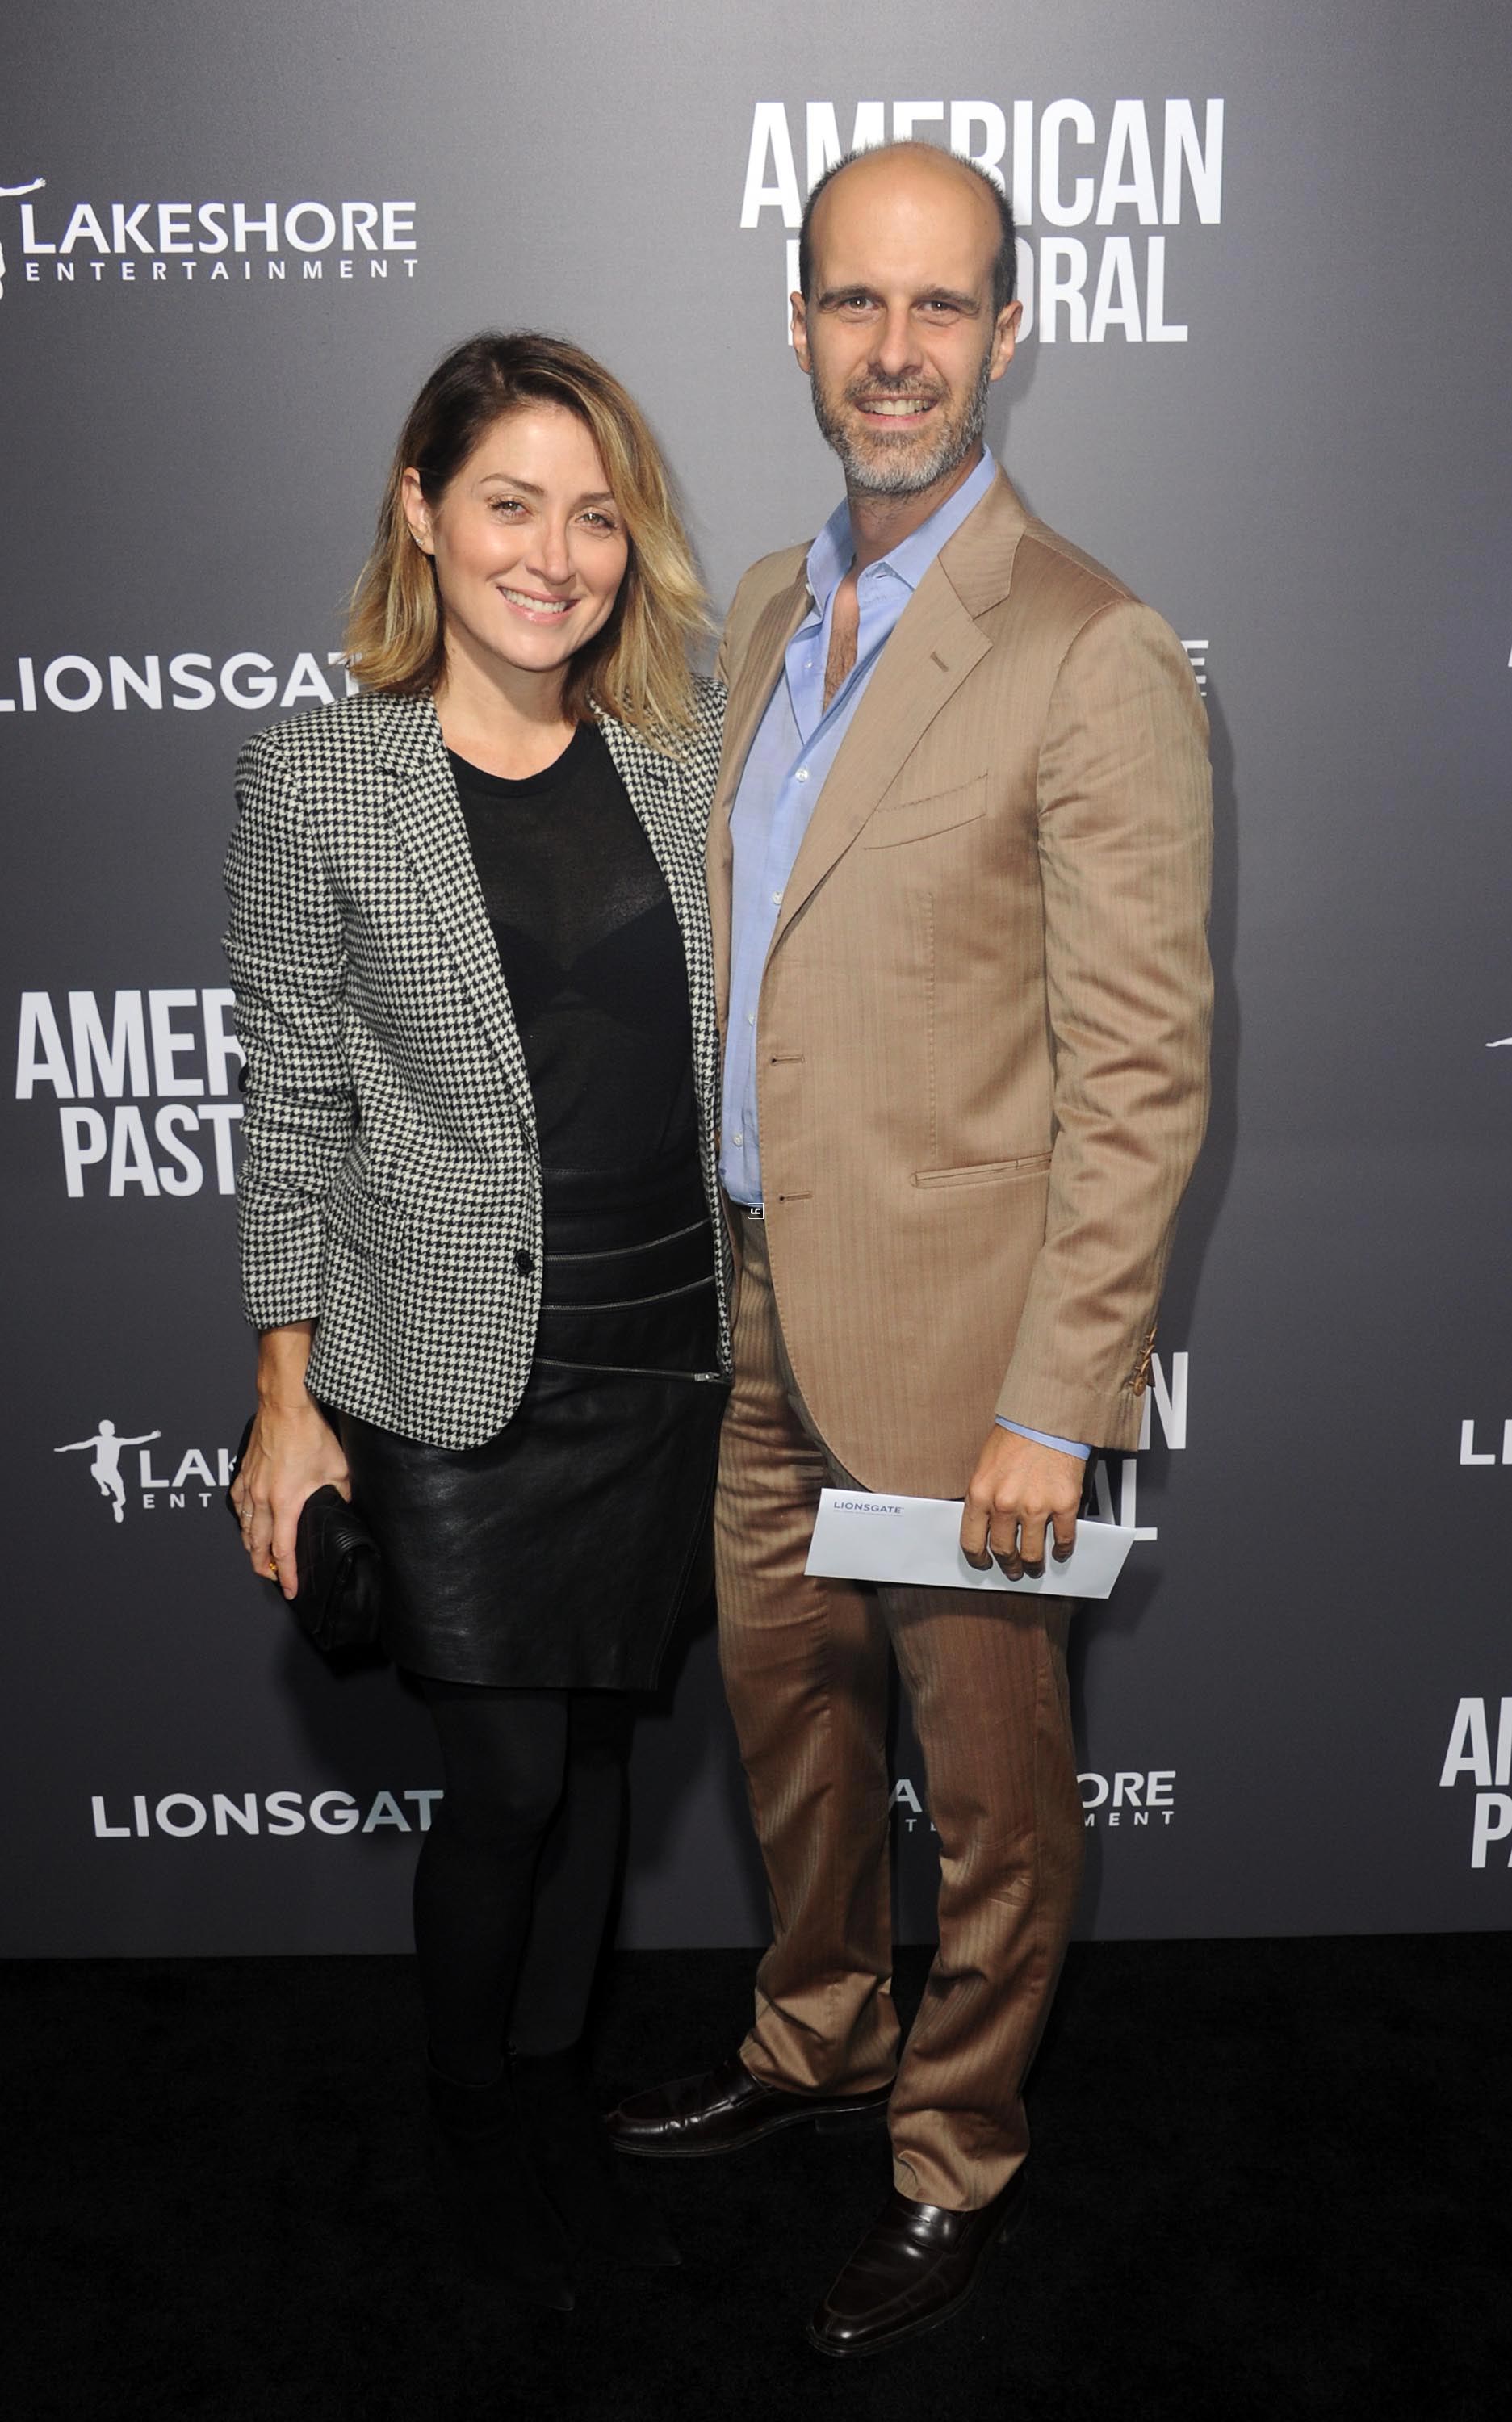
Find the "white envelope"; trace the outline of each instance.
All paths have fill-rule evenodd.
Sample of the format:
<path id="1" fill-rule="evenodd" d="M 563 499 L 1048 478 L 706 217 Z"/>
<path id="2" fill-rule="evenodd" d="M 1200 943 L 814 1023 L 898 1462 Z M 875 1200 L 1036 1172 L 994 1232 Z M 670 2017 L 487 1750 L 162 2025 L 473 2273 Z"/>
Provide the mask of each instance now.
<path id="1" fill-rule="evenodd" d="M 1043 1575 L 1012 1581 L 993 1563 L 986 1571 L 975 1570 L 959 1549 L 962 1502 L 826 1488 L 821 1493 L 820 1508 L 806 1565 L 808 1574 L 869 1581 L 1102 1599 L 1110 1596 L 1136 1535 L 1134 1529 L 1079 1519 L 1072 1557 L 1058 1565 L 1047 1552 Z"/>

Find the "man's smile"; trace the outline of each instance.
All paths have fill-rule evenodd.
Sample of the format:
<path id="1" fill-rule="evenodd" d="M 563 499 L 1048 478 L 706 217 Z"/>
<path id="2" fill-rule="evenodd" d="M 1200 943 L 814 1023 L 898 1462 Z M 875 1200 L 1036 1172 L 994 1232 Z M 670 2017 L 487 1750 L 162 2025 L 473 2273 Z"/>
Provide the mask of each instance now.
<path id="1" fill-rule="evenodd" d="M 877 396 L 855 398 L 856 407 L 866 416 L 897 419 L 916 419 L 923 417 L 934 409 L 938 399 L 934 397 L 913 396 L 909 397 Z"/>

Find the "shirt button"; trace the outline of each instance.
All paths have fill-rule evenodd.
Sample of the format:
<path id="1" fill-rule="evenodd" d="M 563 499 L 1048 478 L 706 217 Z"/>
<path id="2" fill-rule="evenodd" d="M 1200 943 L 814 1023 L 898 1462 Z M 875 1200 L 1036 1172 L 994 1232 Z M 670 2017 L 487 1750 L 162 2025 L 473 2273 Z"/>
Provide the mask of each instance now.
<path id="1" fill-rule="evenodd" d="M 799 768 L 795 775 L 795 779 L 801 782 L 810 779 L 809 769 Z"/>
<path id="2" fill-rule="evenodd" d="M 733 1135 L 732 1140 L 737 1146 L 743 1145 L 744 1140 L 743 1132 L 737 1131 Z"/>
<path id="3" fill-rule="evenodd" d="M 533 1258 L 529 1251 L 522 1248 L 516 1250 L 514 1256 L 514 1266 L 516 1273 L 523 1278 L 530 1277 L 535 1267 Z"/>
<path id="4" fill-rule="evenodd" d="M 752 1013 L 748 1013 L 746 1021 L 748 1025 L 752 1027 L 756 1024 L 755 1014 Z"/>
<path id="5" fill-rule="evenodd" d="M 774 891 L 771 895 L 772 904 L 780 906 L 783 894 L 780 891 Z"/>

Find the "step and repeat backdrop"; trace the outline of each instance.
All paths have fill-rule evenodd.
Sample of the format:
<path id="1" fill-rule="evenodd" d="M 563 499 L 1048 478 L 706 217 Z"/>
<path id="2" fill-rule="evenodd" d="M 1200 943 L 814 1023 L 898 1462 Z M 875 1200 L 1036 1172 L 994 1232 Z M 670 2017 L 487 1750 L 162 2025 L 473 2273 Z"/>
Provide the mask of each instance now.
<path id="1" fill-rule="evenodd" d="M 368 1951 L 406 1945 L 408 1877 L 439 1783 L 424 1712 L 388 1670 L 329 1671 L 244 1568 L 220 1499 L 249 1398 L 253 1346 L 236 1305 L 232 1206 L 241 1114 L 219 890 L 237 747 L 261 722 L 340 694 L 340 622 L 402 412 L 438 353 L 481 324 L 545 325 L 599 352 L 646 403 L 673 463 L 717 606 L 753 557 L 811 532 L 838 495 L 784 326 L 804 194 L 841 149 L 908 133 L 966 151 L 1002 177 L 1018 216 L 1027 337 L 995 403 L 991 441 L 1034 510 L 1117 570 L 1177 627 L 1212 716 L 1218 824 L 1216 1110 L 1166 1300 L 1142 1448 L 1098 1471 L 1098 1509 L 1140 1528 L 1126 1581 L 1078 1623 L 1075 1671 L 1089 1863 L 1082 1927 L 1104 1937 L 1496 1927 L 1512 1921 L 1512 1359 L 1508 1352 L 1512 986 L 1506 731 L 1512 694 L 1512 344 L 1504 307 L 1512 39 L 1503 0 L 1427 11 L 1400 0 L 1268 0 L 1225 12 L 1188 0 L 936 0 L 935 7 L 567 0 L 535 11 L 477 0 L 264 0 L 259 8 L 15 0 L 0 85 L 0 329 L 7 574 L 0 621 L 5 942 L 5 1951 L 14 1954 Z M 754 1942 L 765 1915 L 705 1609 L 640 1730 L 624 1939 L 642 1945 Z M 925 1774 L 904 1722 L 894 1758 L 901 1931 L 928 1936 L 934 1864 Z"/>

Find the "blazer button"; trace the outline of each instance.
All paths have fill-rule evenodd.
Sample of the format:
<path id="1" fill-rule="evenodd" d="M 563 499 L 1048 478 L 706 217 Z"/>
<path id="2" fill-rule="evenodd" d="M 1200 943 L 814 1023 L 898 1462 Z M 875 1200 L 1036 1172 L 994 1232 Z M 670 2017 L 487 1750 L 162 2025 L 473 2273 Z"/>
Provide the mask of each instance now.
<path id="1" fill-rule="evenodd" d="M 516 1250 L 514 1256 L 514 1266 L 517 1274 L 523 1278 L 528 1278 L 534 1271 L 534 1259 L 528 1250 L 522 1248 Z"/>

